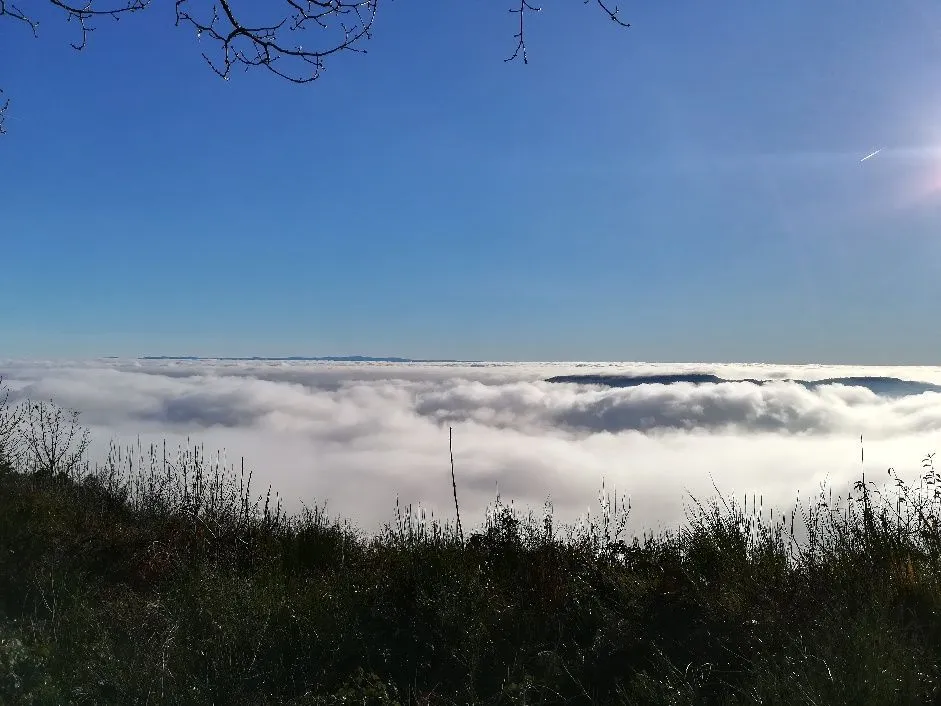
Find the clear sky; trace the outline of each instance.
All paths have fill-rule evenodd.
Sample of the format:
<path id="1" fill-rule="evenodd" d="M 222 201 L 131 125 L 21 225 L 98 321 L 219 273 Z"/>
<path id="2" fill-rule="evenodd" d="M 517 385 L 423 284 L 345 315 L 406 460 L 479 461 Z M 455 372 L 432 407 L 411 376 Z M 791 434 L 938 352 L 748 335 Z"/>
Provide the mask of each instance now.
<path id="1" fill-rule="evenodd" d="M 367 55 L 340 55 L 314 85 L 294 86 L 259 71 L 220 80 L 204 65 L 194 33 L 173 27 L 172 3 L 160 2 L 138 16 L 101 24 L 81 54 L 69 48 L 75 27 L 48 19 L 35 40 L 24 27 L 0 17 L 0 86 L 12 101 L 0 150 L 0 357 L 58 357 L 113 355 L 389 355 L 478 359 L 939 363 L 941 351 L 941 6 L 932 0 L 742 3 L 635 3 L 621 8 L 632 29 L 621 31 L 589 4 L 550 1 L 527 25 L 530 64 L 505 64 L 516 31 L 506 2 L 382 1 Z"/>

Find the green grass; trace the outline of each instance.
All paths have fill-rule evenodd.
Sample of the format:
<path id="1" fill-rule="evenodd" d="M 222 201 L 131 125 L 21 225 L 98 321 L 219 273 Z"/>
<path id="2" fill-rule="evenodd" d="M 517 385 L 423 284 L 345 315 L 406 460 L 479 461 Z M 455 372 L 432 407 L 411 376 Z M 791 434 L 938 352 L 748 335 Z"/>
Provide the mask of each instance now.
<path id="1" fill-rule="evenodd" d="M 539 517 L 496 503 L 481 526 L 461 543 L 454 528 L 396 507 L 396 521 L 376 536 L 366 536 L 315 508 L 287 517 L 271 496 L 255 497 L 248 477 L 191 449 L 168 460 L 160 448 L 128 455 L 116 449 L 100 469 L 41 469 L 18 462 L 0 466 L 0 703 L 349 704 L 894 704 L 941 703 L 941 548 L 939 478 L 928 464 L 918 488 L 897 484 L 890 495 L 862 482 L 849 498 L 821 497 L 780 519 L 721 498 L 695 506 L 685 528 L 625 541 L 622 524 L 629 508 L 604 501 L 596 520 L 573 527 L 555 527 L 550 504 Z"/>

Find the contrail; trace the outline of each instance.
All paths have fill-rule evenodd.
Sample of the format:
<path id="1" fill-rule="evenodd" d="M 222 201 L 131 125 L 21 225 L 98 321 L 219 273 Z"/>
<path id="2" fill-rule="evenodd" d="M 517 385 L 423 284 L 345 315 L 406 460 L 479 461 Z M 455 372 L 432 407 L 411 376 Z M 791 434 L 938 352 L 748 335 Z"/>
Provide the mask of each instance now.
<path id="1" fill-rule="evenodd" d="M 882 148 L 879 149 L 871 153 L 859 160 L 861 162 L 860 163 L 868 160 L 880 153 L 882 150 Z"/>

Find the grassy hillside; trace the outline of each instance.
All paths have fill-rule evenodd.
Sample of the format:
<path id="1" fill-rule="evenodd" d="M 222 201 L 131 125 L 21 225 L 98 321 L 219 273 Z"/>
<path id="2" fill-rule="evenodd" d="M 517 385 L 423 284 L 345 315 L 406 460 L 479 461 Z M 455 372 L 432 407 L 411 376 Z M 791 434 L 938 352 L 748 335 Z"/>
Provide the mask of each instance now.
<path id="1" fill-rule="evenodd" d="M 890 497 L 861 482 L 851 498 L 824 498 L 780 519 L 724 500 L 701 505 L 679 532 L 624 541 L 621 530 L 627 508 L 604 502 L 595 522 L 569 528 L 554 527 L 550 505 L 543 516 L 524 516 L 499 503 L 468 537 L 405 511 L 379 536 L 365 536 L 313 509 L 287 518 L 269 496 L 255 497 L 247 476 L 211 463 L 196 448 L 170 460 L 153 448 L 143 470 L 116 451 L 104 466 L 92 472 L 78 464 L 45 466 L 8 440 L 0 477 L 0 704 L 276 704 L 700 704 L 941 704 L 941 544 L 939 479 L 928 461 L 920 487 L 898 486 Z"/>

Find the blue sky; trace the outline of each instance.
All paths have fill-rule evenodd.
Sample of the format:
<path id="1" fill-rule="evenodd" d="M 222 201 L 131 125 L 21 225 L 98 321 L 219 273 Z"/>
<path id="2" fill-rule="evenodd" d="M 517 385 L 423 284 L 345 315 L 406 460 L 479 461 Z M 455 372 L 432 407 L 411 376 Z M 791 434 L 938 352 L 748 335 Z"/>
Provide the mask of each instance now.
<path id="1" fill-rule="evenodd" d="M 941 347 L 941 10 L 935 2 L 643 3 L 621 8 L 632 29 L 619 30 L 593 7 L 574 0 L 550 2 L 527 24 L 530 64 L 506 64 L 515 28 L 506 2 L 383 2 L 366 55 L 338 56 L 317 83 L 297 87 L 262 72 L 236 73 L 225 83 L 206 68 L 193 32 L 174 28 L 171 3 L 99 28 L 81 54 L 69 48 L 75 27 L 48 18 L 35 40 L 25 28 L 0 17 L 0 85 L 12 102 L 0 146 L 0 357 L 365 354 L 478 359 L 938 363 Z M 885 151 L 861 165 L 858 159 L 879 147 Z"/>

